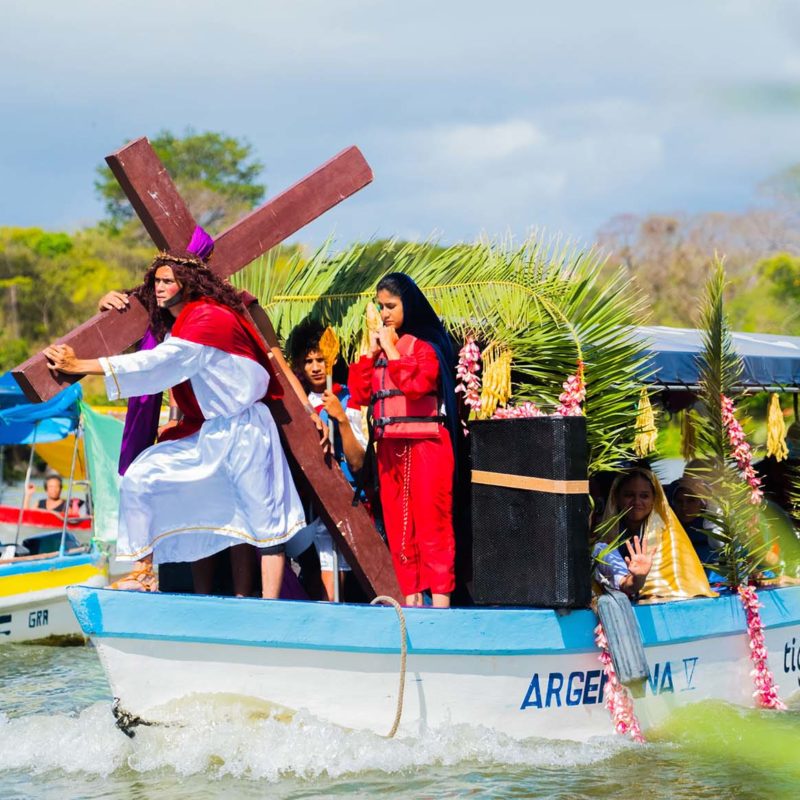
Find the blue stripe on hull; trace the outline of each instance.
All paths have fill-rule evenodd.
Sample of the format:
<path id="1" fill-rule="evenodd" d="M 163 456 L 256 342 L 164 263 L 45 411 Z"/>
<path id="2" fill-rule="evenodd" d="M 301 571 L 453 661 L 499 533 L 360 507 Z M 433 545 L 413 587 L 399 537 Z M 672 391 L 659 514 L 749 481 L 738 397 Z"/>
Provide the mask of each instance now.
<path id="1" fill-rule="evenodd" d="M 267 647 L 386 653 L 399 651 L 398 623 L 393 608 L 356 605 L 127 592 L 78 586 L 67 591 L 85 635 L 97 637 L 153 639 Z M 545 609 L 477 608 L 473 609 L 405 609 L 410 653 L 448 655 L 553 655 L 594 650 L 593 631 L 597 619 L 589 609 L 563 613 Z M 745 632 L 747 622 L 738 596 L 727 595 L 714 599 L 700 599 L 635 607 L 645 644 L 650 647 Z M 768 628 L 797 624 L 800 619 L 800 587 L 760 590 L 763 623 Z"/>
<path id="2" fill-rule="evenodd" d="M 96 563 L 103 558 L 97 551 L 92 550 L 88 552 L 61 556 L 56 553 L 50 557 L 27 561 L 13 561 L 0 565 L 0 577 L 12 576 L 86 565 Z"/>

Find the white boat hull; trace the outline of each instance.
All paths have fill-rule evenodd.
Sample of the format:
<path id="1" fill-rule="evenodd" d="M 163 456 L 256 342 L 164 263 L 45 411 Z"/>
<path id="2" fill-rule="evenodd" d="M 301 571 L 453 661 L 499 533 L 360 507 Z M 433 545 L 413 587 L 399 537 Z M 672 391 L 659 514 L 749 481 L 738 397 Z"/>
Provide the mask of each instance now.
<path id="1" fill-rule="evenodd" d="M 388 733 L 395 716 L 400 662 L 398 629 L 394 609 L 318 604 L 161 596 L 154 602 L 127 603 L 132 598 L 74 588 L 71 592 L 86 633 L 92 636 L 114 693 L 124 710 L 149 722 L 180 721 L 194 702 L 246 701 L 288 713 L 302 710 L 343 727 Z M 602 703 L 602 673 L 596 648 L 572 646 L 589 642 L 594 619 L 589 611 L 572 612 L 573 622 L 559 628 L 559 616 L 544 610 L 489 609 L 440 611 L 406 609 L 409 645 L 401 733 L 418 734 L 426 727 L 465 723 L 490 727 L 517 738 L 540 737 L 580 740 L 613 732 L 609 716 Z M 733 597 L 676 604 L 638 609 L 652 676 L 635 708 L 644 729 L 659 722 L 676 706 L 713 698 L 752 707 L 751 667 L 743 620 L 733 619 L 739 599 Z M 800 618 L 791 615 L 800 608 L 800 589 L 769 591 L 767 635 L 771 667 L 785 697 L 798 690 L 800 675 Z M 706 632 L 682 629 L 705 603 L 707 612 L 720 618 Z M 148 623 L 128 632 L 114 630 L 114 618 L 131 620 L 131 613 L 148 617 Z M 651 631 L 653 624 L 668 625 L 673 621 L 674 630 Z M 227 638 L 218 626 L 227 617 L 230 622 Z M 347 627 L 361 624 L 361 631 L 348 638 Z M 788 605 L 793 609 L 780 620 L 773 617 Z M 187 627 L 182 623 L 193 608 L 196 616 Z M 236 609 L 246 610 L 245 619 L 235 620 Z M 789 591 L 790 605 L 777 595 Z M 205 626 L 207 637 L 196 635 Z"/>

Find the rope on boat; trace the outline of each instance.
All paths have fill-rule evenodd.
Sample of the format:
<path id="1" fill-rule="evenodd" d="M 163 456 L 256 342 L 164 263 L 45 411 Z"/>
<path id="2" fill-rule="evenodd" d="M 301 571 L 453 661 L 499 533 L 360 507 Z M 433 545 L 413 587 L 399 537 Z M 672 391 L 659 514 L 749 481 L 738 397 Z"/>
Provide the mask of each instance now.
<path id="1" fill-rule="evenodd" d="M 406 622 L 403 610 L 401 606 L 394 598 L 383 595 L 375 597 L 369 605 L 383 604 L 393 606 L 396 612 L 400 626 L 401 640 L 401 652 L 399 682 L 398 695 L 394 720 L 391 729 L 385 738 L 393 738 L 397 731 L 401 720 L 403 708 L 407 658 L 407 633 Z"/>

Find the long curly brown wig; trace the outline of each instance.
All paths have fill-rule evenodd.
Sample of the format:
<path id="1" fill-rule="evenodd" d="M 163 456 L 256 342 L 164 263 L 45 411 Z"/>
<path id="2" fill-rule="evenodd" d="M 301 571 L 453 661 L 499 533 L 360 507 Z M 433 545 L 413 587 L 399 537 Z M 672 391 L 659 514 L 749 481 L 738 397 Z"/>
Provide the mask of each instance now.
<path id="1" fill-rule="evenodd" d="M 144 278 L 144 283 L 133 292 L 148 311 L 152 331 L 158 340 L 162 341 L 171 328 L 175 319 L 169 310 L 158 306 L 155 295 L 155 273 L 159 267 L 166 266 L 171 268 L 175 278 L 180 285 L 184 301 L 189 302 L 205 297 L 212 299 L 240 313 L 245 313 L 245 307 L 236 289 L 217 276 L 200 260 L 196 258 L 176 256 L 161 251 L 154 259 Z"/>

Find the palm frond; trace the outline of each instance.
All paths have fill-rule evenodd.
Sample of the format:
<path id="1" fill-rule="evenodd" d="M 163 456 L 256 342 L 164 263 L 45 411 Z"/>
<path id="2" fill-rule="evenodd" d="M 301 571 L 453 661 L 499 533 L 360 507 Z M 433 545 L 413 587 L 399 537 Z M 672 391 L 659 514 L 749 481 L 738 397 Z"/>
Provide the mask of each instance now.
<path id="1" fill-rule="evenodd" d="M 646 357 L 642 343 L 634 337 L 632 327 L 640 322 L 644 312 L 643 298 L 631 288 L 622 269 L 608 273 L 605 262 L 594 249 L 583 250 L 568 243 L 533 236 L 521 244 L 485 241 L 442 248 L 433 243 L 415 244 L 384 243 L 376 252 L 374 245 L 358 245 L 337 253 L 330 253 L 328 243 L 309 257 L 297 252 L 271 278 L 263 273 L 272 267 L 265 261 L 256 262 L 237 276 L 236 284 L 257 295 L 282 339 L 307 315 L 336 328 L 344 358 L 354 359 L 362 342 L 366 303 L 374 297 L 375 285 L 389 269 L 406 273 L 416 281 L 453 335 L 461 342 L 469 332 L 484 345 L 492 343 L 509 348 L 513 355 L 514 402 L 531 401 L 542 407 L 555 406 L 563 381 L 575 371 L 578 359 L 584 362 L 587 387 L 586 411 L 592 471 L 612 468 L 629 455 L 638 398 Z"/>
<path id="2" fill-rule="evenodd" d="M 705 514 L 715 527 L 714 536 L 722 542 L 715 569 L 725 576 L 730 586 L 734 587 L 746 581 L 748 577 L 764 568 L 763 559 L 770 546 L 764 539 L 759 522 L 759 507 L 751 502 L 751 489 L 745 482 L 731 456 L 728 432 L 722 416 L 722 395 L 731 397 L 743 370 L 741 359 L 734 349 L 729 324 L 724 309 L 725 273 L 722 261 L 717 259 L 707 283 L 701 314 L 704 348 L 700 358 L 700 411 L 692 413 L 697 433 L 698 449 L 706 463 L 697 469 L 698 476 L 704 479 L 706 487 L 704 498 L 709 509 Z"/>

